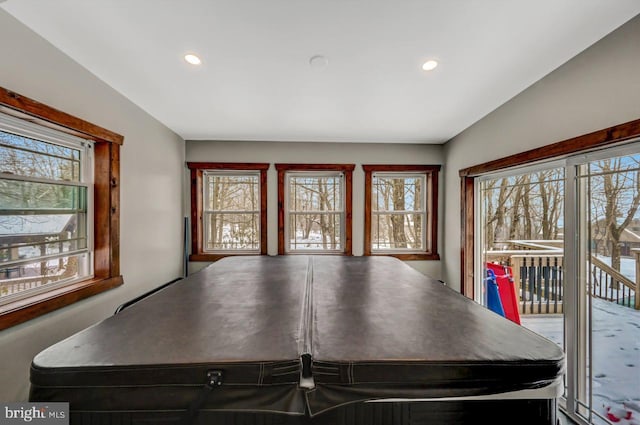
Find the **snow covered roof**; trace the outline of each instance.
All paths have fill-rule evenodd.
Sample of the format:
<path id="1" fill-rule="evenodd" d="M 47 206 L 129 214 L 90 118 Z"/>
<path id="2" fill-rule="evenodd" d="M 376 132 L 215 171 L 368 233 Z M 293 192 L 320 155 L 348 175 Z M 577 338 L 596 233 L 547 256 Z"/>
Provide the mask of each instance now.
<path id="1" fill-rule="evenodd" d="M 623 242 L 625 242 L 640 243 L 640 235 L 637 233 L 632 231 L 627 228 L 622 232 L 621 239 L 619 239 Z"/>
<path id="2" fill-rule="evenodd" d="M 50 234 L 59 233 L 63 231 L 67 225 L 73 225 L 72 220 L 75 221 L 75 216 L 72 214 L 52 214 L 50 215 L 14 216 L 4 216 L 0 218 L 0 236 L 17 235 Z"/>

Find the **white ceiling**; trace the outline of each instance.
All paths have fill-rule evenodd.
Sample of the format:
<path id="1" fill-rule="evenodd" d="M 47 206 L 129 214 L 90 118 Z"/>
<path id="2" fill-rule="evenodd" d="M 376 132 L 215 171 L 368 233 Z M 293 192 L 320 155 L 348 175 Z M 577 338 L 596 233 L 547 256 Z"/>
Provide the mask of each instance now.
<path id="1" fill-rule="evenodd" d="M 185 139 L 434 143 L 442 144 L 640 12 L 640 0 L 189 0 L 6 0 L 0 6 Z M 199 68 L 188 65 L 182 58 L 186 52 L 196 52 L 204 62 Z M 441 64 L 429 74 L 421 69 L 423 61 L 435 57 Z M 315 55 L 323 55 L 329 61 L 325 69 L 311 66 L 309 60 Z"/>

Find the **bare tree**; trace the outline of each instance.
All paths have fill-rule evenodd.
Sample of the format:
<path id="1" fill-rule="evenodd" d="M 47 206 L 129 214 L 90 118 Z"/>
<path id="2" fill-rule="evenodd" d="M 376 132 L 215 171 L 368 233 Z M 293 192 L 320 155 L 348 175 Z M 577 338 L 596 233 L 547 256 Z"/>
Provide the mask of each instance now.
<path id="1" fill-rule="evenodd" d="M 316 243 L 309 240 L 314 234 L 319 234 L 321 249 L 336 249 L 338 245 L 337 235 L 341 228 L 336 223 L 336 216 L 340 215 L 339 206 L 335 204 L 340 200 L 339 186 L 334 177 L 318 177 L 300 178 L 296 177 L 291 183 L 289 195 L 290 209 L 297 212 L 295 216 L 295 223 L 291 223 L 293 233 L 290 237 L 297 240 L 299 236 L 308 241 L 306 247 L 310 247 Z"/>
<path id="2" fill-rule="evenodd" d="M 403 214 L 395 214 L 391 216 L 391 222 L 393 238 L 393 243 L 396 248 L 406 248 L 407 244 L 404 226 L 404 222 L 405 218 Z M 392 195 L 393 211 L 401 211 L 405 210 L 405 202 L 404 179 L 392 179 Z"/>
<path id="3" fill-rule="evenodd" d="M 523 183 L 527 189 L 525 194 L 523 194 L 521 202 L 523 214 L 522 214 L 524 223 L 523 224 L 523 239 L 533 239 L 535 230 L 533 215 L 533 209 L 531 206 L 532 203 L 530 198 L 531 190 L 529 176 L 524 176 Z"/>
<path id="4" fill-rule="evenodd" d="M 508 238 L 511 240 L 520 238 L 522 236 L 521 225 L 521 217 L 526 216 L 527 210 L 525 207 L 525 203 L 528 203 L 528 199 L 524 196 L 525 188 L 524 184 L 518 184 L 516 188 L 514 196 L 513 205 L 511 209 L 509 236 Z M 519 207 L 521 204 L 524 206 L 521 210 Z"/>
<path id="5" fill-rule="evenodd" d="M 563 194 L 562 173 L 557 169 L 551 169 L 529 174 L 500 178 L 483 182 L 482 186 L 484 227 L 486 243 L 490 246 L 494 246 L 501 241 L 523 239 L 527 240 L 544 239 L 556 239 L 559 233 L 560 218 L 562 214 Z"/>
<path id="6" fill-rule="evenodd" d="M 600 196 L 595 195 L 592 207 L 596 212 L 599 208 L 604 214 L 601 221 L 604 232 L 600 233 L 608 247 L 608 252 L 611 258 L 611 267 L 616 270 L 620 270 L 621 259 L 620 240 L 623 232 L 629 225 L 634 218 L 640 205 L 640 171 L 626 171 L 621 158 L 601 160 L 598 164 L 601 171 L 601 176 L 591 178 L 594 185 L 603 188 Z"/>
<path id="7" fill-rule="evenodd" d="M 556 239 L 558 235 L 560 218 L 563 210 L 564 195 L 563 192 L 564 188 L 562 174 L 556 169 L 550 169 L 541 171 L 536 173 L 539 201 L 535 207 L 539 228 L 537 233 L 541 239 L 546 240 Z"/>

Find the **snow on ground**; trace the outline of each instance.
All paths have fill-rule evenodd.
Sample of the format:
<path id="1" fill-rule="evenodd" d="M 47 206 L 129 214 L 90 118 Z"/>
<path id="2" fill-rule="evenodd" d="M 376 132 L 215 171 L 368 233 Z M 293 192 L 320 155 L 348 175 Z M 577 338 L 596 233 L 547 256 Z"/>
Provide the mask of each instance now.
<path id="1" fill-rule="evenodd" d="M 620 273 L 628 278 L 633 281 L 635 281 L 636 267 L 636 262 L 635 257 L 621 257 Z M 602 256 L 600 255 L 595 256 L 606 264 L 611 265 L 611 257 Z"/>
<path id="2" fill-rule="evenodd" d="M 623 419 L 616 423 L 621 425 L 640 424 L 640 311 L 600 299 L 592 298 L 592 313 L 593 391 L 593 409 L 605 417 L 607 413 L 606 407 L 610 405 L 613 410 L 625 408 L 631 412 L 631 419 Z M 563 346 L 563 317 L 559 315 L 526 315 L 521 317 L 522 325 Z M 596 420 L 593 423 L 605 423 Z"/>

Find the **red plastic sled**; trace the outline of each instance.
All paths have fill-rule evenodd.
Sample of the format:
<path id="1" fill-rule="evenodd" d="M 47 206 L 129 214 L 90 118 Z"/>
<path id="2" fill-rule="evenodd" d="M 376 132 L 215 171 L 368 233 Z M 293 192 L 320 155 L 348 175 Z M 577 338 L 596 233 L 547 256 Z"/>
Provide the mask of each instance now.
<path id="1" fill-rule="evenodd" d="M 487 270 L 492 270 L 495 274 L 498 286 L 500 297 L 506 318 L 518 324 L 521 324 L 518 307 L 519 305 L 512 276 L 513 276 L 511 267 L 493 263 L 486 263 Z"/>

